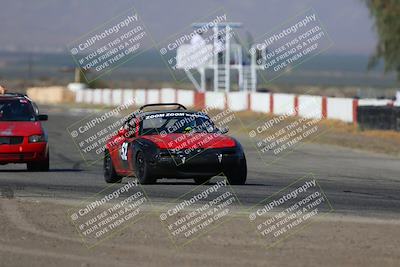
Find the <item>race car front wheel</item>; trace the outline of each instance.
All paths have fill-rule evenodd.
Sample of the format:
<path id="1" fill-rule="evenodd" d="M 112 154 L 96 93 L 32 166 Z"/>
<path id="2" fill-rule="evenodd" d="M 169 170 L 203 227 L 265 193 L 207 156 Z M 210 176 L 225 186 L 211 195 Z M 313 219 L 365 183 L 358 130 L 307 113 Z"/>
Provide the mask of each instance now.
<path id="1" fill-rule="evenodd" d="M 224 172 L 227 178 L 228 182 L 232 185 L 244 185 L 246 181 L 247 177 L 247 165 L 245 156 L 243 154 L 243 158 L 240 160 L 240 164 L 237 165 L 232 168 L 229 169 Z"/>
<path id="2" fill-rule="evenodd" d="M 27 169 L 28 171 L 39 172 L 45 172 L 49 171 L 49 153 L 46 158 L 42 161 L 37 162 L 33 162 L 27 163 Z"/>
<path id="3" fill-rule="evenodd" d="M 104 176 L 106 182 L 109 183 L 120 183 L 122 179 L 116 172 L 114 168 L 110 154 L 108 150 L 105 151 L 105 152 L 103 168 Z"/>
<path id="4" fill-rule="evenodd" d="M 151 176 L 151 175 L 148 164 L 142 152 L 138 152 L 137 157 L 136 155 L 135 170 L 136 176 L 140 183 L 143 184 L 152 184 L 156 182 L 156 178 L 152 177 Z"/>

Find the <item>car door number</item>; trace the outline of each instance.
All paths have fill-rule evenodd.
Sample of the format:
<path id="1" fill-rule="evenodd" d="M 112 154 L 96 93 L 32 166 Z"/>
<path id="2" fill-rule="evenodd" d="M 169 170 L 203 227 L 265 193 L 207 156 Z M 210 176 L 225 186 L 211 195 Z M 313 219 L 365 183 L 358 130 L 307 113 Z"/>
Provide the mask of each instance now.
<path id="1" fill-rule="evenodd" d="M 120 154 L 122 160 L 126 161 L 129 158 L 127 157 L 128 151 L 128 144 L 130 143 L 124 142 L 121 147 Z"/>

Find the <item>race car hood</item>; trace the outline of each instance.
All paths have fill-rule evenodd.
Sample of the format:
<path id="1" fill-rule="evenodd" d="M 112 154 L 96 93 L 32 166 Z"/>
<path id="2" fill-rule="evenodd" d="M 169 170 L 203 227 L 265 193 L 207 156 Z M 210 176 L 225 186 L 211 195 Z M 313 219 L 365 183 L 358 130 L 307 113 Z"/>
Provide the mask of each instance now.
<path id="1" fill-rule="evenodd" d="M 177 149 L 200 148 L 218 148 L 235 147 L 236 143 L 233 138 L 216 133 L 200 133 L 190 134 L 172 133 L 174 134 L 158 135 L 147 135 L 142 137 L 155 143 L 159 148 L 164 149 Z"/>
<path id="2" fill-rule="evenodd" d="M 0 121 L 0 136 L 28 136 L 36 134 L 42 134 L 43 132 L 40 122 L 20 121 Z"/>

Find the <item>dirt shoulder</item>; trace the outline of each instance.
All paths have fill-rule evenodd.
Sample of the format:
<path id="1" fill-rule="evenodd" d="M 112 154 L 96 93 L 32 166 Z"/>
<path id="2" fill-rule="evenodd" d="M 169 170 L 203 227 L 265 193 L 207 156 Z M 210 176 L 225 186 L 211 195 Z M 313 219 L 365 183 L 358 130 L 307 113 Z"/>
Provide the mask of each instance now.
<path id="1" fill-rule="evenodd" d="M 45 265 L 76 266 L 192 266 L 216 265 L 221 266 L 289 266 L 396 266 L 400 259 L 399 247 L 400 243 L 399 219 L 387 218 L 373 219 L 329 214 L 316 218 L 314 222 L 277 245 L 266 250 L 266 241 L 255 233 L 244 213 L 238 211 L 225 223 L 183 247 L 176 249 L 161 225 L 157 213 L 150 210 L 144 219 L 119 232 L 114 237 L 103 242 L 91 249 L 86 248 L 66 216 L 66 210 L 74 205 L 70 203 L 49 201 L 9 199 L 0 199 L 1 214 L 0 219 L 0 254 L 2 266 L 41 266 Z"/>

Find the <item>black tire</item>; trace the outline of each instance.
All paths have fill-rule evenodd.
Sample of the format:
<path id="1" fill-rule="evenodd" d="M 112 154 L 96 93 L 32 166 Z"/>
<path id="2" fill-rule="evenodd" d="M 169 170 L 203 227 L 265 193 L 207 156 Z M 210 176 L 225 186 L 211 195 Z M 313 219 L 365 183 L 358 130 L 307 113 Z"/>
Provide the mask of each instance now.
<path id="1" fill-rule="evenodd" d="M 103 170 L 105 181 L 108 183 L 119 183 L 122 181 L 122 177 L 118 175 L 117 174 L 114 168 L 110 154 L 108 150 L 105 150 L 105 154 L 103 164 Z"/>
<path id="2" fill-rule="evenodd" d="M 156 183 L 157 178 L 152 177 L 150 172 L 148 164 L 142 152 L 138 152 L 135 163 L 135 173 L 136 177 L 142 185 L 143 184 L 152 184 Z"/>
<path id="3" fill-rule="evenodd" d="M 39 172 L 48 172 L 49 170 L 49 159 L 50 157 L 48 153 L 47 156 L 45 160 L 37 162 L 33 162 L 27 163 L 27 169 L 28 171 Z"/>
<path id="4" fill-rule="evenodd" d="M 229 170 L 226 170 L 225 173 L 226 176 L 228 181 L 231 185 L 244 185 L 246 181 L 247 177 L 247 165 L 245 156 L 243 154 L 243 157 L 241 161 L 240 160 L 240 164 L 235 166 Z"/>
<path id="5" fill-rule="evenodd" d="M 204 184 L 208 184 L 209 180 L 210 182 L 211 177 L 196 177 L 195 179 L 194 177 L 194 182 L 198 185 Z"/>

